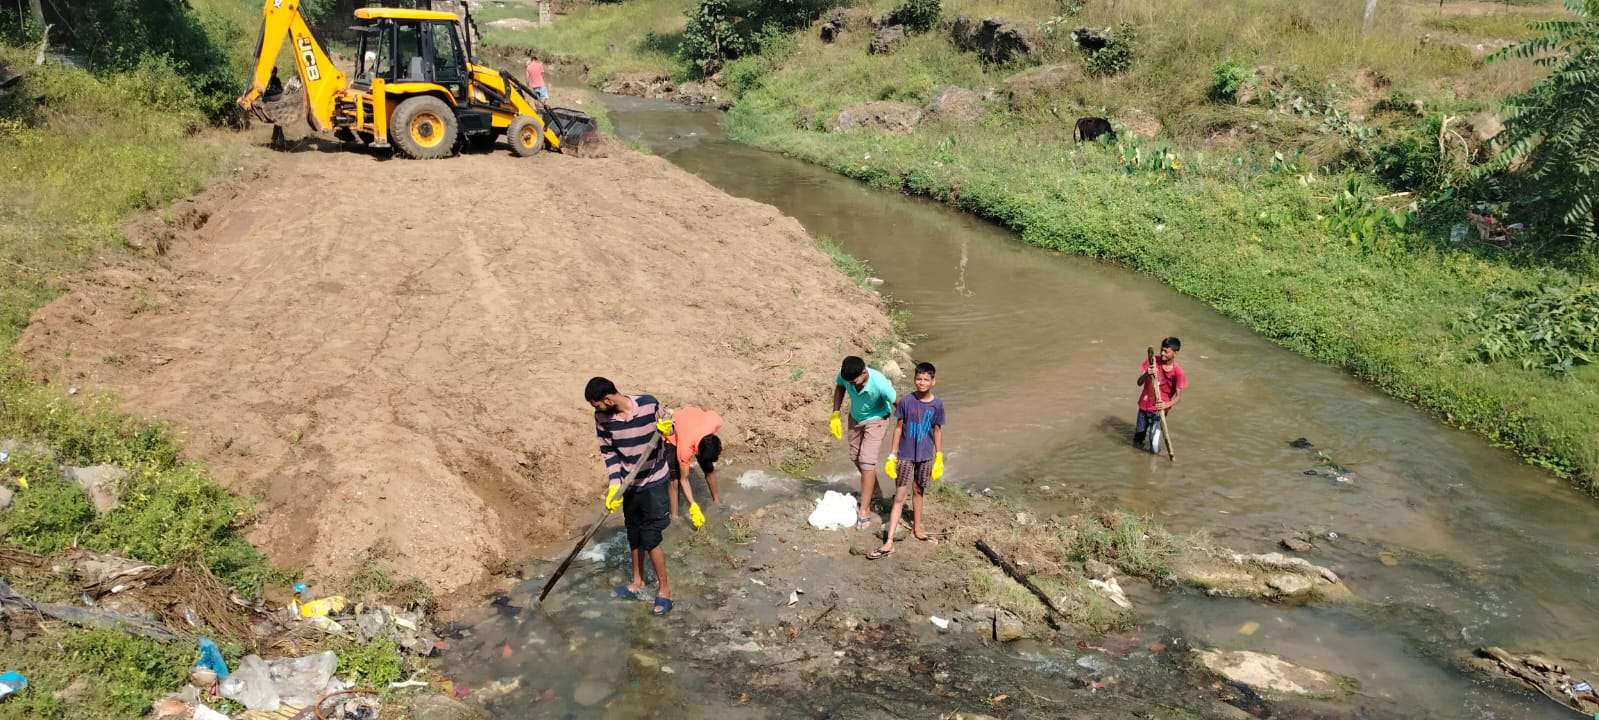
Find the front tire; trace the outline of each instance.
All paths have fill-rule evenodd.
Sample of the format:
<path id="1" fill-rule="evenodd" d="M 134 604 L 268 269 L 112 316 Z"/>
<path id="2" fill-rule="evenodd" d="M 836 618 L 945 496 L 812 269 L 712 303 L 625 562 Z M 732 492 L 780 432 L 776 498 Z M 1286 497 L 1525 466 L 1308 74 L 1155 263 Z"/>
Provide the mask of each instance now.
<path id="1" fill-rule="evenodd" d="M 545 149 L 546 141 L 543 128 L 539 126 L 531 116 L 520 115 L 513 119 L 506 131 L 506 139 L 513 153 L 521 158 L 536 155 Z"/>
<path id="2" fill-rule="evenodd" d="M 452 109 L 444 101 L 432 96 L 415 96 L 400 103 L 390 121 L 390 139 L 401 154 L 414 159 L 437 159 L 449 156 L 456 145 L 458 130 L 458 121 Z"/>

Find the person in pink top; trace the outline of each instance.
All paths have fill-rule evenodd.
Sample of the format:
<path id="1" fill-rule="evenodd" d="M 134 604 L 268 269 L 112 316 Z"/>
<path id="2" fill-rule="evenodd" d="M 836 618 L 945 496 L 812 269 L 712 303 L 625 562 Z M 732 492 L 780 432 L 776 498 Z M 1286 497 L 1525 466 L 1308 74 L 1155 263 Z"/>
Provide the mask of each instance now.
<path id="1" fill-rule="evenodd" d="M 525 70 L 527 85 L 532 89 L 535 96 L 542 101 L 547 101 L 549 94 L 544 75 L 546 69 L 535 53 L 529 51 Z"/>
<path id="2" fill-rule="evenodd" d="M 697 463 L 704 475 L 714 503 L 721 504 L 716 478 L 716 465 L 721 453 L 721 441 L 718 435 L 722 421 L 717 413 L 693 406 L 686 406 L 677 410 L 671 417 L 667 440 L 668 459 L 673 484 L 670 496 L 670 513 L 677 516 L 679 487 L 688 504 L 689 519 L 696 528 L 704 523 L 704 515 L 695 501 L 689 478 L 691 468 Z"/>
<path id="3" fill-rule="evenodd" d="M 1181 348 L 1180 340 L 1175 337 L 1167 337 L 1162 341 L 1160 352 L 1156 355 L 1161 400 L 1157 401 L 1152 388 L 1149 384 L 1149 363 L 1147 358 L 1143 363 L 1136 383 L 1142 388 L 1138 404 L 1138 412 L 1133 439 L 1135 446 L 1146 447 L 1155 454 L 1161 453 L 1162 442 L 1159 411 L 1164 410 L 1169 413 L 1180 400 L 1182 391 L 1189 385 L 1185 373 L 1175 360 Z"/>

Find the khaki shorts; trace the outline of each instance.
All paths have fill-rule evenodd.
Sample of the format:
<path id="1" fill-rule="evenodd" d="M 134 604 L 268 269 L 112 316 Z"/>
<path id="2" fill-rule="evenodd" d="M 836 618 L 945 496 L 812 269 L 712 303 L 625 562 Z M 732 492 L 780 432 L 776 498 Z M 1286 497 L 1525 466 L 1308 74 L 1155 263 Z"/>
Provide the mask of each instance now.
<path id="1" fill-rule="evenodd" d="M 848 429 L 848 439 L 851 459 L 859 469 L 873 468 L 878 465 L 881 445 L 885 437 L 889 421 L 885 418 L 857 424 L 851 419 Z"/>

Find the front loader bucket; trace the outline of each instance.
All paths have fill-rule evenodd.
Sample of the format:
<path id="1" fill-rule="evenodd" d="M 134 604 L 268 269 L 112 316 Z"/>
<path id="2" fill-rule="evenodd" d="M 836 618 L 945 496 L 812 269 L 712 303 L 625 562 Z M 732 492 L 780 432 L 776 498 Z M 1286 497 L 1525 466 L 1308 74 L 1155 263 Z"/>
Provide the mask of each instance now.
<path id="1" fill-rule="evenodd" d="M 565 108 L 546 108 L 546 117 L 560 139 L 562 148 L 568 145 L 579 145 L 596 132 L 597 126 L 593 118 L 582 112 Z"/>

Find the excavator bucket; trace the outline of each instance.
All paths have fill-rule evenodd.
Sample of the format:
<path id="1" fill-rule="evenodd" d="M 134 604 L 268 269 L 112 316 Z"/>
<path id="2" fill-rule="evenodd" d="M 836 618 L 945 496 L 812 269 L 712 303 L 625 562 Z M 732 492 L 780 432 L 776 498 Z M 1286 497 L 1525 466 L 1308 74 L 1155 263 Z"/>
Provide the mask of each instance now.
<path id="1" fill-rule="evenodd" d="M 569 147 L 575 150 L 594 137 L 597 129 L 595 121 L 585 113 L 567 108 L 553 108 L 542 106 L 546 121 L 560 139 L 560 145 L 563 150 Z"/>

